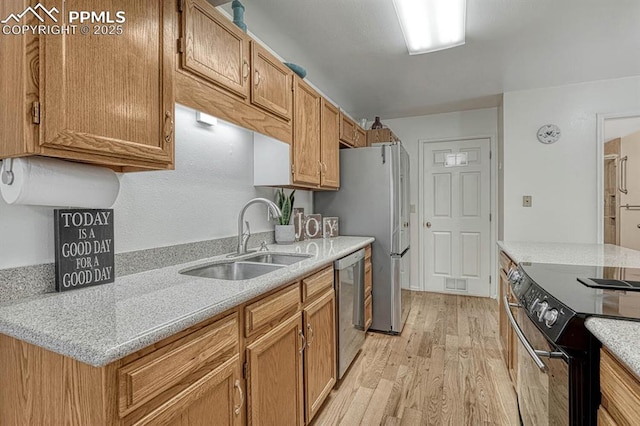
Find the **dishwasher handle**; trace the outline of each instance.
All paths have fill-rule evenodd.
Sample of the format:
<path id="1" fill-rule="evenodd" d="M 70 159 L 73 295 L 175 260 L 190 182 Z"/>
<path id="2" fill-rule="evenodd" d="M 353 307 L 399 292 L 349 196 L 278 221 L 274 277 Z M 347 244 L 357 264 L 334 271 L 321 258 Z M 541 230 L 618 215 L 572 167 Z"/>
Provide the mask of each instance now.
<path id="1" fill-rule="evenodd" d="M 339 260 L 335 261 L 334 266 L 336 270 L 342 270 L 348 268 L 352 266 L 363 259 L 365 255 L 365 249 L 363 248 Z"/>

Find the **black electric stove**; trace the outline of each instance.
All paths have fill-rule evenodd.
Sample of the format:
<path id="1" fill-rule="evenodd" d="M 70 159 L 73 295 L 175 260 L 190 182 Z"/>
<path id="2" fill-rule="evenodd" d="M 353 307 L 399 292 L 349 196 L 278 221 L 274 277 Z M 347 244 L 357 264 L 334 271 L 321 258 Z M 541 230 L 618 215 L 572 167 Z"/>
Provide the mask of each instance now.
<path id="1" fill-rule="evenodd" d="M 523 262 L 509 272 L 508 279 L 518 303 L 511 305 L 518 319 L 514 320 L 522 345 L 518 350 L 518 397 L 520 413 L 524 425 L 536 425 L 537 419 L 532 413 L 542 407 L 548 411 L 545 424 L 576 426 L 594 426 L 597 421 L 597 408 L 600 403 L 599 380 L 599 349 L 601 344 L 585 327 L 585 319 L 590 316 L 599 316 L 640 321 L 640 279 L 640 269 L 601 267 L 582 265 L 566 265 Z M 549 391 L 536 399 L 532 396 L 537 382 L 547 382 Z M 533 374 L 536 364 L 530 361 L 526 352 L 534 359 L 538 359 L 538 367 L 543 373 Z"/>

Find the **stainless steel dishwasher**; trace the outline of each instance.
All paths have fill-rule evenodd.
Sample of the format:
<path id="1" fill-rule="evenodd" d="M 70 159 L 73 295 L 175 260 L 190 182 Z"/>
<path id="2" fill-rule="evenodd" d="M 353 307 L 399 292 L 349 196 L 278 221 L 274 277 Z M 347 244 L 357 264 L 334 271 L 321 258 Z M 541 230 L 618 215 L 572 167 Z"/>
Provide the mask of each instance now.
<path id="1" fill-rule="evenodd" d="M 346 371 L 361 348 L 365 338 L 364 323 L 364 263 L 365 249 L 362 249 L 334 262 L 335 276 L 336 303 L 338 347 L 338 379 L 341 379 Z"/>

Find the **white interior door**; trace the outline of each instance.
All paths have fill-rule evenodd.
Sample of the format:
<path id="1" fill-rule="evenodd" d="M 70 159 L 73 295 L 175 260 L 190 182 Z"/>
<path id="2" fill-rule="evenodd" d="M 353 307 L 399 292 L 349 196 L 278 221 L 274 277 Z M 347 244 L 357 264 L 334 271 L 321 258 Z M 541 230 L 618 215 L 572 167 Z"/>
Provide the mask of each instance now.
<path id="1" fill-rule="evenodd" d="M 460 293 L 490 297 L 490 188 L 490 138 L 429 143 L 424 143 L 423 156 L 423 192 L 422 196 L 423 218 L 422 230 L 424 277 L 423 289 L 427 291 Z"/>

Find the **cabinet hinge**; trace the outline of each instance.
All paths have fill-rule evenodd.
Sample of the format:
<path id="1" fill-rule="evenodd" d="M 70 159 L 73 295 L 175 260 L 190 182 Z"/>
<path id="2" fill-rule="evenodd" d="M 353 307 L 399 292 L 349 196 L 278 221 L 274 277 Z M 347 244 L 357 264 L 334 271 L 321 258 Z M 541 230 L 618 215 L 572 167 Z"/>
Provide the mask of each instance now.
<path id="1" fill-rule="evenodd" d="M 492 219 L 492 215 L 490 212 L 489 216 L 489 220 L 491 223 Z"/>
<path id="2" fill-rule="evenodd" d="M 248 373 L 248 364 L 245 362 L 243 365 L 243 379 L 247 379 Z"/>
<path id="3" fill-rule="evenodd" d="M 295 174 L 294 164 L 291 164 L 291 173 L 292 175 Z"/>
<path id="4" fill-rule="evenodd" d="M 490 274 L 489 278 L 489 282 L 491 285 L 492 281 L 492 277 Z"/>
<path id="5" fill-rule="evenodd" d="M 489 158 L 492 159 L 492 151 L 490 150 L 489 154 Z"/>
<path id="6" fill-rule="evenodd" d="M 182 38 L 178 39 L 178 51 L 179 53 L 183 53 L 185 49 L 184 44 L 185 44 L 184 39 L 185 38 Z"/>
<path id="7" fill-rule="evenodd" d="M 40 124 L 40 104 L 37 100 L 32 103 L 32 122 L 35 124 Z"/>
<path id="8" fill-rule="evenodd" d="M 178 0 L 178 4 L 179 12 L 182 12 L 184 9 L 185 3 L 184 5 L 185 1 L 186 0 Z"/>

